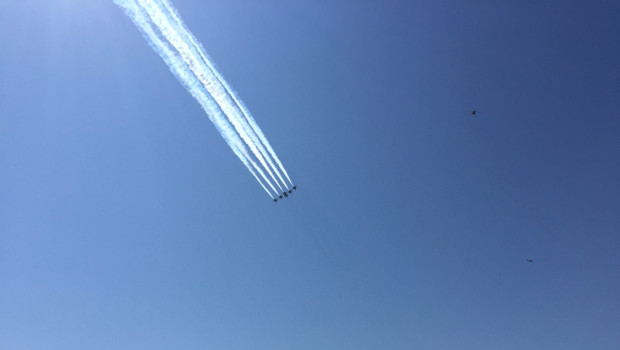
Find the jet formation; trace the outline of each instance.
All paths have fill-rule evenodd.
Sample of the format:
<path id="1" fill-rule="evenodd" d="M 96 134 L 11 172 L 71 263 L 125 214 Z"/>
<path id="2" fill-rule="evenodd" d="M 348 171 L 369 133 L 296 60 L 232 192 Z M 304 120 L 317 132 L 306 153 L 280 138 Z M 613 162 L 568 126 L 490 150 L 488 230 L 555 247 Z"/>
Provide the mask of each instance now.
<path id="1" fill-rule="evenodd" d="M 280 201 L 284 197 L 288 198 L 289 194 L 292 194 L 293 190 L 296 190 L 297 188 L 295 184 L 292 188 L 287 191 L 284 191 L 281 195 L 277 196 L 279 197 Z M 273 199 L 273 202 L 277 203 L 278 199 L 278 198 L 274 198 L 276 199 Z"/>

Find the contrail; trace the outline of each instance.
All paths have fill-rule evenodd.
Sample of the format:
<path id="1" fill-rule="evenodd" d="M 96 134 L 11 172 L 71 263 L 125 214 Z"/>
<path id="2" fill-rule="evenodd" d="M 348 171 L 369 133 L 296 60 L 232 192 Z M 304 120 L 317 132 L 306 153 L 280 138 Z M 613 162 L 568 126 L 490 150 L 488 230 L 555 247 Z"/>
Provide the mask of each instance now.
<path id="1" fill-rule="evenodd" d="M 229 85 L 217 70 L 202 46 L 185 26 L 177 12 L 167 0 L 157 0 L 158 3 L 165 8 L 177 28 L 177 32 L 184 36 L 186 41 L 190 42 L 194 46 L 194 50 L 201 56 L 202 60 L 212 72 L 216 78 L 223 86 L 228 94 L 233 100 L 242 113 L 250 127 L 252 132 L 261 140 L 259 141 L 253 137 L 254 141 L 259 145 L 259 148 L 276 174 L 284 185 L 288 187 L 279 172 L 262 146 L 263 144 L 269 153 L 278 164 L 280 168 L 287 178 L 289 183 L 293 184 L 290 178 L 279 159 L 260 128 L 247 108 L 237 96 L 235 92 Z"/>
<path id="2" fill-rule="evenodd" d="M 243 124 L 244 120 L 239 109 L 227 93 L 224 87 L 216 78 L 211 70 L 205 64 L 192 50 L 189 44 L 183 39 L 183 35 L 175 30 L 176 28 L 171 25 L 162 8 L 157 6 L 155 2 L 151 0 L 138 0 L 138 2 L 148 14 L 161 33 L 177 51 L 214 99 L 232 124 L 237 132 L 245 142 L 253 153 L 281 190 L 282 188 L 271 171 L 264 158 L 265 152 L 260 142 L 255 136 L 250 127 Z"/>
<path id="3" fill-rule="evenodd" d="M 173 51 L 166 42 L 161 39 L 152 26 L 146 15 L 135 0 L 114 0 L 115 3 L 123 8 L 126 13 L 143 33 L 150 45 L 160 56 L 168 66 L 173 73 L 182 84 L 199 103 L 222 136 L 234 152 L 248 169 L 254 176 L 269 195 L 273 197 L 256 175 L 255 170 L 262 176 L 264 181 L 271 187 L 275 194 L 279 194 L 260 168 L 252 160 L 245 148 L 244 144 L 223 115 L 222 111 L 205 90 L 182 58 Z"/>
<path id="4" fill-rule="evenodd" d="M 260 179 L 259 178 L 254 170 L 249 164 L 247 159 L 242 158 L 242 157 L 235 148 L 236 148 L 236 144 L 234 148 L 233 147 L 233 152 L 235 152 L 242 161 L 247 168 L 259 183 L 261 186 L 273 200 L 275 198 L 267 189 Z M 271 186 L 277 196 L 279 193 L 275 191 L 275 187 L 274 189 L 268 181 L 266 182 Z M 265 176 L 261 171 L 261 175 L 265 178 Z"/>

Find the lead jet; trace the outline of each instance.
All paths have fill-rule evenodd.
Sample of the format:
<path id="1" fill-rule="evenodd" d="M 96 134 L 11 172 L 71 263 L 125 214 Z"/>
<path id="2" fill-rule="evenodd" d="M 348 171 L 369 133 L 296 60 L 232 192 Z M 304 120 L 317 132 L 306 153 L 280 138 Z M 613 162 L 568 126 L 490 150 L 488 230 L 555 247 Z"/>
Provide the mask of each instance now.
<path id="1" fill-rule="evenodd" d="M 294 184 L 293 189 L 296 190 L 296 186 Z"/>
<path id="2" fill-rule="evenodd" d="M 474 109 L 471 114 L 474 116 L 476 115 L 476 109 Z"/>
<path id="3" fill-rule="evenodd" d="M 273 202 L 277 202 L 279 200 L 277 199 L 273 199 Z"/>
<path id="4" fill-rule="evenodd" d="M 533 262 L 533 260 L 531 259 L 527 259 L 525 260 L 529 263 Z"/>

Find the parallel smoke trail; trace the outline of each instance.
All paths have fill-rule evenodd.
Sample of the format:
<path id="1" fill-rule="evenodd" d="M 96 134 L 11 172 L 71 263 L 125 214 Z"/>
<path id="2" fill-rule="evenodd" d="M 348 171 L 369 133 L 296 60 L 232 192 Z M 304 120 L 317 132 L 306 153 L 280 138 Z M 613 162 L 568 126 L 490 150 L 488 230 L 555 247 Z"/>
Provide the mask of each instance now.
<path id="1" fill-rule="evenodd" d="M 237 99 L 233 91 L 230 93 L 238 104 L 244 115 L 246 119 L 250 124 L 253 130 L 258 136 L 271 155 L 277 163 L 291 185 L 294 185 L 281 162 L 265 136 L 264 135 L 258 125 L 249 111 L 242 101 L 238 100 Z M 222 79 L 223 84 L 227 87 L 227 83 Z M 284 180 L 280 177 L 281 180 L 284 184 Z"/>
<path id="2" fill-rule="evenodd" d="M 219 132 L 230 147 L 248 169 L 254 176 L 269 195 L 274 198 L 259 179 L 254 170 L 258 171 L 265 181 L 277 195 L 278 193 L 260 168 L 252 160 L 241 140 L 224 117 L 221 111 L 215 102 L 203 88 L 181 57 L 174 53 L 172 49 L 157 35 L 154 29 L 141 8 L 134 0 L 114 0 L 115 3 L 124 9 L 127 15 L 142 32 L 151 46 L 160 56 L 168 66 L 173 73 L 182 84 L 199 103 Z"/>
<path id="3" fill-rule="evenodd" d="M 246 166 L 247 168 L 259 183 L 263 189 L 267 192 L 269 196 L 273 199 L 275 198 L 267 189 L 260 179 L 258 177 L 256 173 L 252 167 L 250 167 L 246 159 L 239 157 Z M 267 182 L 272 188 L 276 194 L 277 195 L 280 193 L 276 192 L 271 183 Z M 233 148 L 233 152 L 239 156 L 239 154 L 237 154 L 238 150 L 234 149 Z M 264 179 L 265 177 L 264 173 L 260 172 Z M 254 163 L 253 165 L 258 169 L 259 169 Z"/>
<path id="4" fill-rule="evenodd" d="M 152 0 L 138 0 L 138 2 L 148 14 L 161 33 L 177 51 L 214 99 L 233 125 L 238 133 L 280 189 L 282 189 L 263 157 L 266 151 L 258 149 L 263 147 L 258 140 L 254 136 L 251 129 L 243 124 L 244 120 L 239 109 L 234 103 L 223 86 L 216 78 L 213 73 L 198 56 L 196 56 L 187 42 L 182 39 L 184 35 L 176 31 L 161 8 Z"/>
<path id="5" fill-rule="evenodd" d="M 203 61 L 213 73 L 217 79 L 224 87 L 229 95 L 234 101 L 243 114 L 252 131 L 260 140 L 253 139 L 273 169 L 283 184 L 288 187 L 279 172 L 262 146 L 266 147 L 269 153 L 278 164 L 280 168 L 292 185 L 290 178 L 269 142 L 247 108 L 243 103 L 236 95 L 235 91 L 230 87 L 217 70 L 202 46 L 185 26 L 177 12 L 170 4 L 168 0 L 158 0 L 157 2 L 167 10 L 179 33 L 185 36 L 185 40 L 190 42 L 201 57 Z"/>

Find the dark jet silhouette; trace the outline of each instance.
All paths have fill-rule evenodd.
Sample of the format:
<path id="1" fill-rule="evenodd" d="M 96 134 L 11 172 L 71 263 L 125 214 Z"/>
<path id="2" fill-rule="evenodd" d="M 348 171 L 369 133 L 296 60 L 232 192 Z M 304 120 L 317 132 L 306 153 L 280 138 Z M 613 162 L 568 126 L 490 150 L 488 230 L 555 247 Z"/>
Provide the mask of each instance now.
<path id="1" fill-rule="evenodd" d="M 471 114 L 474 116 L 476 115 L 476 109 L 474 109 Z"/>
<path id="2" fill-rule="evenodd" d="M 292 190 L 289 190 L 288 193 L 292 193 Z"/>
<path id="3" fill-rule="evenodd" d="M 285 197 L 289 197 L 288 196 L 287 192 L 283 192 L 283 194 Z"/>
<path id="4" fill-rule="evenodd" d="M 273 202 L 277 202 L 277 199 L 273 199 Z"/>
<path id="5" fill-rule="evenodd" d="M 296 190 L 296 186 L 293 186 L 293 189 Z"/>
<path id="6" fill-rule="evenodd" d="M 526 259 L 526 261 L 530 263 L 534 261 L 531 259 Z"/>
<path id="7" fill-rule="evenodd" d="M 281 194 L 279 197 L 281 200 L 283 198 Z"/>

